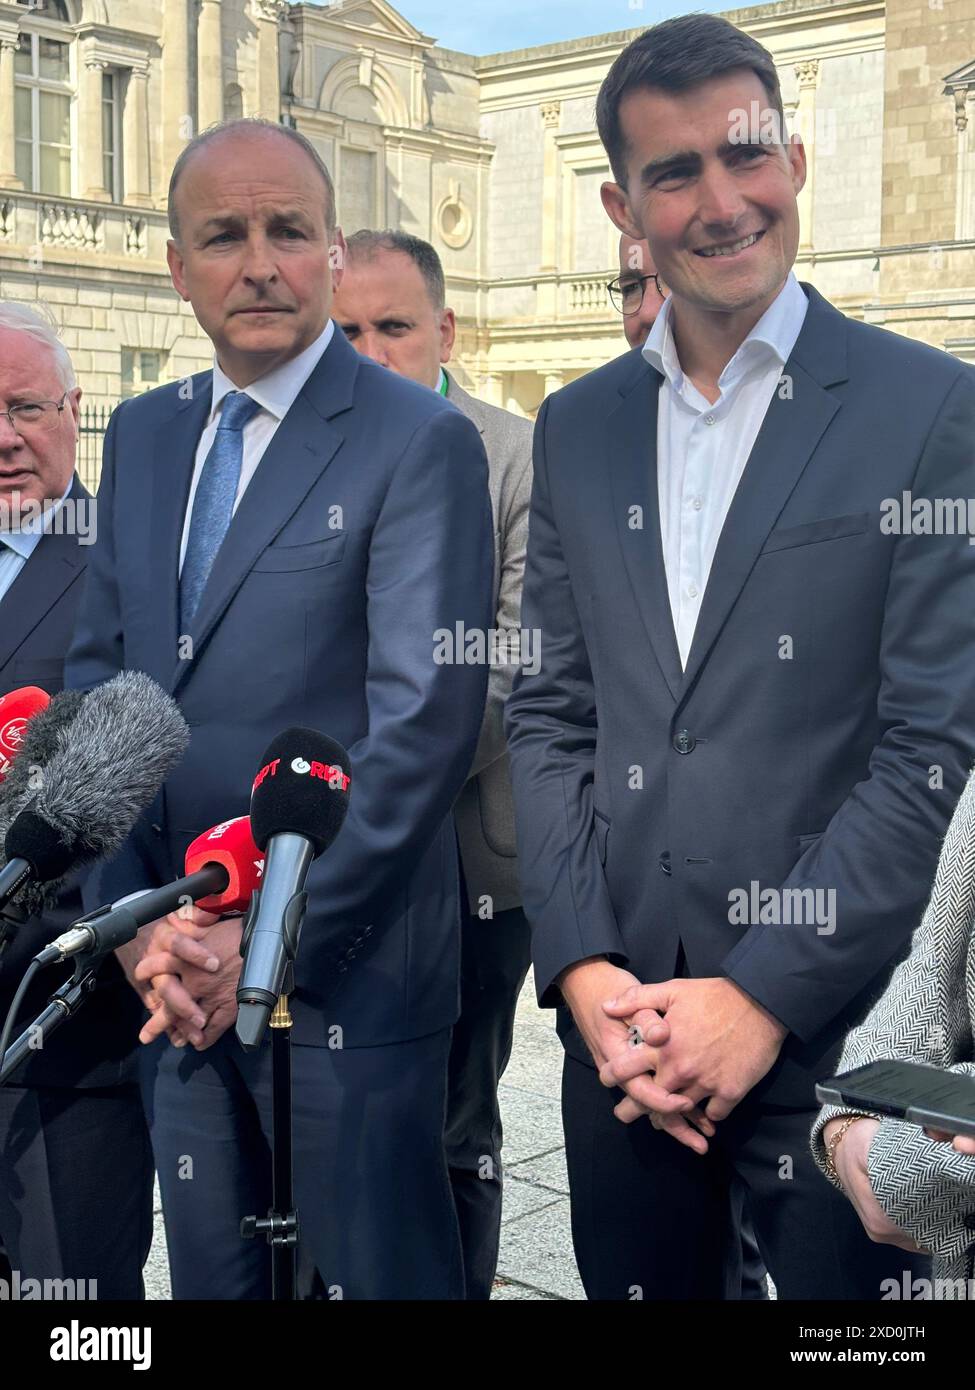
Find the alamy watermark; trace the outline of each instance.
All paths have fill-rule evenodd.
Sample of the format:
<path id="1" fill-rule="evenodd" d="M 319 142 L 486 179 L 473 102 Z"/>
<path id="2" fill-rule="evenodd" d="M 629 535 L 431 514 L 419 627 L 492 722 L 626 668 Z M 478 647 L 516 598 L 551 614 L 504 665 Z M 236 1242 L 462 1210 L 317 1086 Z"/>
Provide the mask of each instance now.
<path id="1" fill-rule="evenodd" d="M 914 497 L 910 491 L 903 491 L 899 498 L 885 498 L 880 505 L 880 530 L 883 535 L 968 535 L 970 545 L 975 544 L 975 498 L 938 498 Z"/>
<path id="2" fill-rule="evenodd" d="M 729 891 L 729 924 L 738 926 L 779 925 L 815 926 L 819 935 L 832 935 L 836 927 L 836 890 L 832 888 L 762 888 L 758 880 L 751 880 L 747 888 L 734 888 Z"/>
<path id="3" fill-rule="evenodd" d="M 452 628 L 437 628 L 433 634 L 433 660 L 436 665 L 486 665 L 494 666 L 517 665 L 528 675 L 537 675 L 540 669 L 541 629 L 467 628 L 459 619 Z"/>
<path id="4" fill-rule="evenodd" d="M 9 1279 L 0 1278 L 0 1301 L 95 1301 L 97 1297 L 97 1280 L 22 1277 L 20 1270 L 12 1268 Z"/>
<path id="5" fill-rule="evenodd" d="M 97 540 L 97 498 L 66 497 L 57 504 L 51 499 L 25 498 L 21 492 L 13 490 L 8 498 L 0 497 L 0 532 L 39 532 L 45 534 L 76 536 L 80 545 L 91 545 Z"/>

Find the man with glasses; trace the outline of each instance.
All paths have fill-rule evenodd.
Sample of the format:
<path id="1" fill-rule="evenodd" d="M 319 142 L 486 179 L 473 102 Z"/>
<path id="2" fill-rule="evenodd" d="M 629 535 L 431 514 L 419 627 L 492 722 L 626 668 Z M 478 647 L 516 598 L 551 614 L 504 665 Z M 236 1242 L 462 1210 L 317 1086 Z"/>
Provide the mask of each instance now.
<path id="1" fill-rule="evenodd" d="M 0 1091 L 0 1238 L 9 1266 L 0 1277 L 20 1282 L 21 1297 L 41 1297 L 46 1280 L 86 1281 L 79 1295 L 107 1299 L 141 1299 L 141 1272 L 152 1236 L 152 1163 L 132 1058 L 142 1008 L 113 957 L 108 957 L 95 994 L 72 1024 L 53 1035 Z M 31 685 L 55 694 L 62 688 L 64 658 L 71 638 L 86 565 L 93 501 L 74 472 L 80 395 L 68 354 L 50 325 L 30 307 L 0 302 L 0 695 Z M 0 1018 L 4 1017 L 32 955 L 82 914 L 80 887 L 72 878 L 56 906 L 40 918 L 21 923 L 0 958 Z M 19 1016 L 25 1026 L 40 1013 L 59 980 L 44 976 L 28 992 Z M 107 1155 L 111 1163 L 111 1183 L 104 1176 Z M 42 1281 L 36 1294 L 26 1280 Z"/>
<path id="2" fill-rule="evenodd" d="M 620 274 L 607 287 L 612 305 L 623 317 L 623 331 L 630 348 L 643 345 L 669 291 L 656 272 L 647 242 L 622 233 L 619 244 Z"/>

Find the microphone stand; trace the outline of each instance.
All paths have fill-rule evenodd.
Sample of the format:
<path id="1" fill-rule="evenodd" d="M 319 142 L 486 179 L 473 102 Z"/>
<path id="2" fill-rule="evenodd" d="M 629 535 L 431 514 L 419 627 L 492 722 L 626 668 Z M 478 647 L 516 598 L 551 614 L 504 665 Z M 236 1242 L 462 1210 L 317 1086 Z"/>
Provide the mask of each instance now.
<path id="1" fill-rule="evenodd" d="M 272 1036 L 272 1204 L 266 1217 L 248 1216 L 242 1219 L 240 1229 L 242 1238 L 252 1239 L 263 1233 L 272 1250 L 272 1301 L 295 1301 L 297 1294 L 297 1250 L 299 1238 L 298 1215 L 294 1205 L 293 1176 L 292 1073 L 291 1033 L 293 1021 L 289 1006 L 289 996 L 294 988 L 293 959 L 297 944 L 297 929 L 293 934 L 286 930 L 284 934 L 289 957 L 281 993 L 269 1020 Z M 256 917 L 253 898 L 241 942 L 241 954 L 245 951 L 248 938 L 248 927 Z"/>
<path id="2" fill-rule="evenodd" d="M 98 971 L 104 957 L 103 952 L 76 955 L 72 976 L 51 997 L 48 1004 L 34 1022 L 28 1026 L 8 1048 L 0 1072 L 0 1085 L 5 1084 L 16 1069 L 45 1044 L 52 1033 L 78 1011 L 95 986 Z"/>

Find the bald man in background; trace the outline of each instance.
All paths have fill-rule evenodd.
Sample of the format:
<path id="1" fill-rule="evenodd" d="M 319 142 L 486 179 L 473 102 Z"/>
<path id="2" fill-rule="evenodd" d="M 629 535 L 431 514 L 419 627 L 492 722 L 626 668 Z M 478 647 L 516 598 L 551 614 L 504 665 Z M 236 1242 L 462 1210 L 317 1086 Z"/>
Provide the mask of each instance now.
<path id="1" fill-rule="evenodd" d="M 462 1243 L 467 1300 L 489 1299 L 498 1259 L 502 1194 L 501 1155 L 502 1129 L 496 1089 L 510 1056 L 517 999 L 530 963 L 530 932 L 522 907 L 518 878 L 510 772 L 502 719 L 518 659 L 530 662 L 530 652 L 521 650 L 519 625 L 532 473 L 532 426 L 528 420 L 478 400 L 462 389 L 444 366 L 450 360 L 455 334 L 455 314 L 446 304 L 443 268 L 433 245 L 403 232 L 361 230 L 348 238 L 343 279 L 333 301 L 333 317 L 359 352 L 399 374 L 439 392 L 474 423 L 485 446 L 495 533 L 494 609 L 496 630 L 505 639 L 490 667 L 487 702 L 475 759 L 454 810 L 461 864 L 462 898 L 467 903 L 461 949 L 461 1016 L 452 1033 L 449 1063 L 445 1148 Z"/>

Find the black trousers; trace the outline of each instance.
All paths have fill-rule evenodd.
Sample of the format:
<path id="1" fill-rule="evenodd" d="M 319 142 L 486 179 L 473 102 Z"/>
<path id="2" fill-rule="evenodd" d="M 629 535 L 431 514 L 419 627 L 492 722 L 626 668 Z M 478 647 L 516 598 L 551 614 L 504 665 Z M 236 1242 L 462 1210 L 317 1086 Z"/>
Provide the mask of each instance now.
<path id="1" fill-rule="evenodd" d="M 530 929 L 521 908 L 498 912 L 491 921 L 467 916 L 462 926 L 461 1014 L 452 1036 L 448 1069 L 447 1115 L 444 1139 L 452 1191 L 460 1229 L 467 1300 L 488 1300 L 497 1266 L 502 1206 L 502 1129 L 498 1101 L 498 1084 L 510 1057 L 516 1004 L 530 964 Z"/>
<path id="2" fill-rule="evenodd" d="M 425 1037 L 372 1048 L 338 1049 L 293 1045 L 293 1172 L 303 1269 L 317 1269 L 324 1297 L 331 1299 L 463 1299 L 463 1275 L 458 1228 L 442 1149 L 449 1028 Z M 162 1195 L 174 1299 L 264 1300 L 271 1296 L 270 1251 L 264 1240 L 242 1240 L 238 1226 L 243 1215 L 265 1215 L 271 1203 L 271 1051 L 269 1039 L 254 1053 L 243 1052 L 232 1029 L 205 1052 L 161 1046 L 144 1058 L 144 1096 Z"/>
<path id="3" fill-rule="evenodd" d="M 21 1280 L 73 1280 L 79 1297 L 106 1300 L 137 1300 L 143 1297 L 142 1271 L 152 1240 L 152 1157 L 137 1085 L 101 1089 L 0 1086 L 0 1238 L 9 1268 L 1 1276 L 8 1279 L 17 1271 Z M 83 1292 L 76 1281 L 86 1281 Z"/>
<path id="4" fill-rule="evenodd" d="M 563 1071 L 562 1101 L 570 1187 L 573 1243 L 583 1284 L 590 1300 L 702 1300 L 740 1297 L 741 1248 L 729 1216 L 734 1175 L 743 1183 L 762 1256 L 780 1299 L 880 1300 L 883 1279 L 927 1274 L 930 1260 L 869 1241 L 851 1204 L 817 1170 L 809 1150 L 809 1134 L 816 1109 L 790 1110 L 743 1101 L 720 1126 L 706 1156 L 698 1155 L 642 1119 L 624 1126 L 612 1113 L 623 1093 L 602 1086 L 594 1069 L 566 1055 Z"/>

